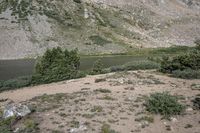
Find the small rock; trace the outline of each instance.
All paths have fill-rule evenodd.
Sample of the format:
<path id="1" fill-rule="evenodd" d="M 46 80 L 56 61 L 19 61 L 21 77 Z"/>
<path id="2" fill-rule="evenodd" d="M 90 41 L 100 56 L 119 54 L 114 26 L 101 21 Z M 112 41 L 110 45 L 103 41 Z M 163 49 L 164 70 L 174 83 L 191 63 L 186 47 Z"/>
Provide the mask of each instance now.
<path id="1" fill-rule="evenodd" d="M 13 132 L 15 133 L 19 131 L 19 128 L 16 128 Z"/>
<path id="2" fill-rule="evenodd" d="M 194 90 L 199 90 L 200 92 L 200 84 L 193 84 L 192 86 L 191 84 L 191 89 Z"/>
<path id="3" fill-rule="evenodd" d="M 139 126 L 142 128 L 148 127 L 149 126 L 149 122 L 147 121 L 141 121 L 143 122 L 139 123 Z"/>
<path id="4" fill-rule="evenodd" d="M 164 125 L 168 125 L 167 122 L 164 122 Z"/>
<path id="5" fill-rule="evenodd" d="M 176 122 L 178 121 L 176 118 L 172 117 L 171 116 L 170 120 L 175 123 Z"/>
<path id="6" fill-rule="evenodd" d="M 193 111 L 194 110 L 190 107 L 191 108 L 187 108 L 186 111 L 189 112 Z"/>
<path id="7" fill-rule="evenodd" d="M 70 133 L 83 133 L 81 132 L 87 130 L 87 127 L 83 125 L 80 125 L 79 128 L 74 128 L 70 130 Z"/>
<path id="8" fill-rule="evenodd" d="M 3 118 L 8 118 L 14 116 L 18 116 L 16 117 L 20 116 L 18 117 L 23 117 L 32 112 L 30 110 L 26 105 L 20 105 L 22 104 L 17 105 L 9 104 L 11 105 L 7 105 L 4 110 L 3 114 Z"/>

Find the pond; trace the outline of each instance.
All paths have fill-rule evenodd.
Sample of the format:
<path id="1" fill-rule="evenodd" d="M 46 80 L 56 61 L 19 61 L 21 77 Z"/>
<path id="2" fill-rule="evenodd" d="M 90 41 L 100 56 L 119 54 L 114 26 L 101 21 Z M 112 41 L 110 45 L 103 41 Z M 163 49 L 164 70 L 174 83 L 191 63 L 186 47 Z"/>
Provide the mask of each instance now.
<path id="1" fill-rule="evenodd" d="M 0 80 L 6 80 L 14 78 L 21 76 L 27 76 L 32 74 L 34 69 L 35 61 L 36 60 L 30 59 L 25 59 L 21 60 L 0 60 Z M 125 63 L 133 61 L 140 60 L 144 59 L 144 57 L 126 56 L 111 56 L 101 57 L 97 56 L 95 57 L 81 57 L 81 64 L 80 69 L 83 70 L 88 70 L 92 68 L 93 64 L 96 60 L 101 59 L 103 64 L 104 64 L 105 69 L 107 67 L 119 65 L 125 64 Z"/>

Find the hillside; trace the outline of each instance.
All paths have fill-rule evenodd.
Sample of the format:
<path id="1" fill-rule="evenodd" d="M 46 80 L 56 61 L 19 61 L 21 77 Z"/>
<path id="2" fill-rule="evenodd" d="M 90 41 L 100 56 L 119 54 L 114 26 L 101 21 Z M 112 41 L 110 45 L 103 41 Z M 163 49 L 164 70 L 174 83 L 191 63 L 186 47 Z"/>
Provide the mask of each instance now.
<path id="1" fill-rule="evenodd" d="M 41 54 L 48 48 L 59 46 L 70 49 L 78 48 L 81 54 L 102 54 L 125 53 L 136 47 L 142 48 L 145 47 L 167 47 L 173 45 L 186 45 L 190 46 L 194 45 L 194 40 L 200 36 L 200 0 L 117 0 L 0 0 L 0 59 L 12 59 L 34 57 Z"/>

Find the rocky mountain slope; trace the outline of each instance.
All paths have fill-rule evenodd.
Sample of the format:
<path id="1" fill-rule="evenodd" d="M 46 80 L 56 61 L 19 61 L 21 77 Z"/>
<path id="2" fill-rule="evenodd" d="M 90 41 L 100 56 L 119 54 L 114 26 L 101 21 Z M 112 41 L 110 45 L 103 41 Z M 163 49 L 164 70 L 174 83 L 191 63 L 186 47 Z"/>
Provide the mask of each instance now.
<path id="1" fill-rule="evenodd" d="M 124 53 L 136 47 L 165 47 L 173 45 L 194 45 L 194 40 L 200 36 L 200 0 L 0 0 L 0 59 L 11 59 L 33 57 L 41 54 L 48 48 L 59 46 L 70 49 L 78 48 L 81 54 L 101 54 Z"/>

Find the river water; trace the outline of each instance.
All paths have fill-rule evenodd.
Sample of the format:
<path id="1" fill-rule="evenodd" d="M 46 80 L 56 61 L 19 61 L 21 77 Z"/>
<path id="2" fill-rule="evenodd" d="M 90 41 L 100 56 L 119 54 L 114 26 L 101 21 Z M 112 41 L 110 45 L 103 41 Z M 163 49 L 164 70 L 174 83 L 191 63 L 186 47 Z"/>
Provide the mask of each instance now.
<path id="1" fill-rule="evenodd" d="M 32 74 L 34 69 L 35 61 L 36 60 L 30 59 L 25 59 L 21 60 L 0 60 L 0 80 L 6 80 L 14 78 L 21 76 L 27 76 Z M 103 64 L 105 68 L 108 67 L 112 66 L 125 64 L 125 63 L 133 61 L 145 59 L 141 57 L 125 56 L 107 56 L 105 57 L 82 57 L 81 60 L 81 64 L 80 69 L 83 70 L 88 70 L 92 68 L 93 64 L 96 60 L 101 59 Z"/>

